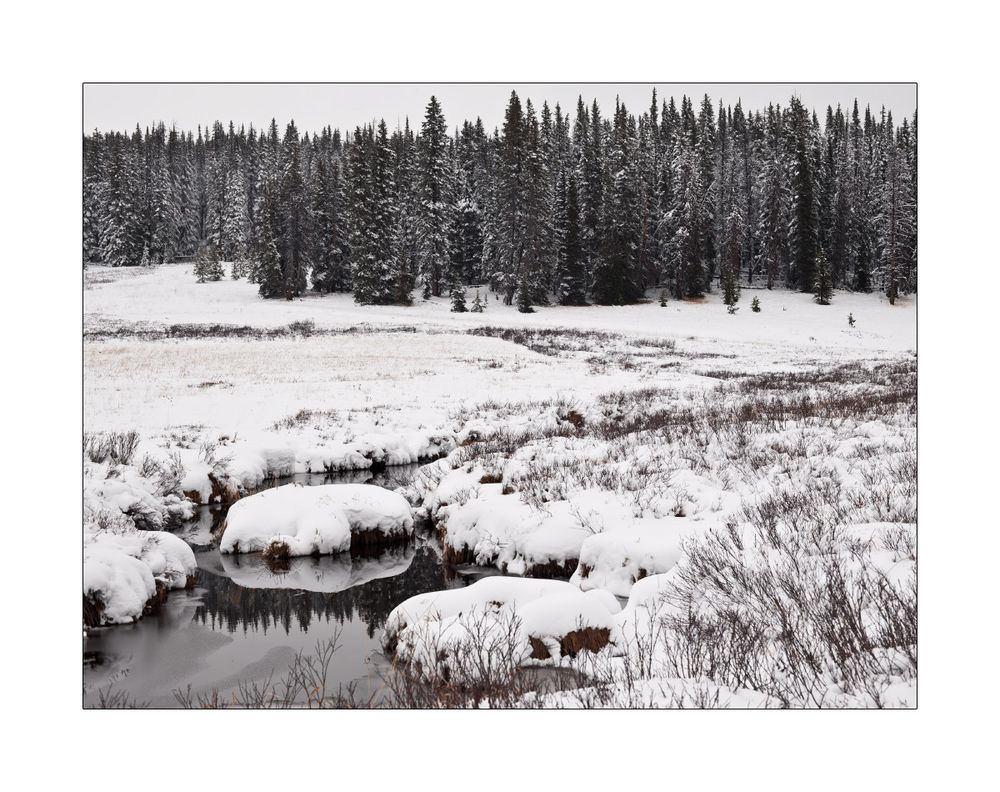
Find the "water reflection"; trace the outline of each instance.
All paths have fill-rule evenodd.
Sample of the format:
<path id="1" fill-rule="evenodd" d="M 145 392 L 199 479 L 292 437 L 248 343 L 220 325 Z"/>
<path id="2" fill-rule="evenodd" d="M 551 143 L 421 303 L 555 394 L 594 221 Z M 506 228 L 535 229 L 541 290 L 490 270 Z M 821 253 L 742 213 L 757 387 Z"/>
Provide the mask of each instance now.
<path id="1" fill-rule="evenodd" d="M 200 508 L 198 518 L 176 532 L 194 547 L 199 567 L 193 591 L 172 591 L 163 610 L 134 624 L 91 629 L 84 645 L 84 701 L 89 707 L 98 704 L 98 690 L 111 686 L 155 707 L 178 706 L 173 691 L 191 686 L 195 693 L 230 690 L 241 681 L 266 679 L 273 671 L 279 678 L 297 652 L 312 653 L 317 641 L 327 640 L 340 630 L 341 645 L 331 669 L 331 685 L 358 683 L 362 690 L 382 685 L 377 669 L 387 664 L 378 640 L 390 610 L 408 597 L 442 588 L 464 586 L 475 580 L 475 571 L 462 575 L 444 565 L 435 538 L 422 536 L 414 544 L 388 550 L 375 558 L 361 559 L 346 555 L 291 560 L 285 572 L 270 571 L 257 555 L 220 555 L 215 547 L 216 531 L 228 509 L 219 505 Z M 269 483 L 276 486 L 294 481 L 305 484 L 362 482 L 397 488 L 411 479 L 418 465 L 379 473 L 364 470 L 347 476 L 298 476 Z"/>

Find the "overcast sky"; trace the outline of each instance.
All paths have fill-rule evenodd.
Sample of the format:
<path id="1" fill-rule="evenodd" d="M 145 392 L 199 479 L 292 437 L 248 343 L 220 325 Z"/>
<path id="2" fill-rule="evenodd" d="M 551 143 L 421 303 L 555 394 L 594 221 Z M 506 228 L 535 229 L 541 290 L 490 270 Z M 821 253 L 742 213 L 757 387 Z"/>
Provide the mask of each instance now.
<path id="1" fill-rule="evenodd" d="M 589 103 L 595 97 L 605 113 L 613 108 L 618 95 L 633 112 L 640 113 L 648 108 L 653 84 L 425 84 L 89 84 L 84 87 L 84 131 L 130 130 L 160 121 L 187 131 L 219 120 L 263 128 L 274 117 L 282 127 L 293 118 L 301 132 L 314 131 L 328 125 L 345 130 L 383 117 L 391 128 L 408 118 L 417 127 L 430 94 L 438 97 L 450 127 L 480 116 L 489 131 L 502 124 L 504 109 L 511 90 L 516 90 L 523 101 L 528 97 L 540 108 L 543 99 L 574 112 L 579 94 Z M 856 96 L 862 109 L 868 103 L 876 113 L 884 104 L 898 122 L 912 115 L 916 102 L 916 84 L 793 84 L 655 83 L 660 98 L 685 94 L 699 98 L 707 92 L 716 105 L 720 98 L 727 106 L 741 99 L 745 109 L 760 109 L 773 102 L 785 105 L 794 92 L 823 118 L 827 105 L 849 107 Z"/>

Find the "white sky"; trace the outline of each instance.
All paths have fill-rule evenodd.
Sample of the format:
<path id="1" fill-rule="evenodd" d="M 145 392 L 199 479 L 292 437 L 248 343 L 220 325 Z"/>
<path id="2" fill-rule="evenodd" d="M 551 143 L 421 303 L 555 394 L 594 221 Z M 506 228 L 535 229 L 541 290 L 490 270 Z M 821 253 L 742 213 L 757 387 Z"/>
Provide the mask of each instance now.
<path id="1" fill-rule="evenodd" d="M 648 108 L 654 83 L 602 84 L 398 84 L 88 84 L 84 86 L 84 131 L 131 130 L 138 123 L 142 128 L 160 121 L 187 131 L 219 121 L 265 127 L 274 116 L 282 128 L 292 118 L 301 132 L 318 130 L 327 124 L 345 130 L 384 117 L 390 128 L 408 118 L 417 128 L 430 94 L 437 95 L 450 127 L 480 116 L 489 131 L 502 124 L 504 110 L 511 90 L 516 90 L 522 101 L 530 97 L 539 109 L 543 98 L 573 113 L 580 93 L 588 104 L 595 97 L 604 113 L 613 109 L 617 94 L 633 112 L 640 113 Z M 822 122 L 827 105 L 850 107 L 857 96 L 862 113 L 868 103 L 876 114 L 884 104 L 898 122 L 911 116 L 916 105 L 915 83 L 863 84 L 837 83 L 750 83 L 742 84 L 656 83 L 659 98 L 688 94 L 699 99 L 707 92 L 717 106 L 720 97 L 727 106 L 741 99 L 745 109 L 760 109 L 772 102 L 786 105 L 793 92 L 799 95 L 807 106 L 816 109 Z"/>

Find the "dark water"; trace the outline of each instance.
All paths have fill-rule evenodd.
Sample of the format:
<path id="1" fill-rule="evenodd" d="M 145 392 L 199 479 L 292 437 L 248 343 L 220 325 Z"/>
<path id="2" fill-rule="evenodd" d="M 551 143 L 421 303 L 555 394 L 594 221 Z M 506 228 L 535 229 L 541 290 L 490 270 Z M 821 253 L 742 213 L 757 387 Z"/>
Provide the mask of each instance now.
<path id="1" fill-rule="evenodd" d="M 209 693 L 214 689 L 227 696 L 240 680 L 264 681 L 272 673 L 275 680 L 282 676 L 297 652 L 312 653 L 318 641 L 325 641 L 339 632 L 340 646 L 331 664 L 328 691 L 353 682 L 360 697 L 380 688 L 389 660 L 382 654 L 378 640 L 389 612 L 408 597 L 438 589 L 466 585 L 481 575 L 474 569 L 462 575 L 444 565 L 435 539 L 420 536 L 414 544 L 388 551 L 377 558 L 351 559 L 348 555 L 293 559 L 285 571 L 273 572 L 255 555 L 220 555 L 215 548 L 212 527 L 224 517 L 226 507 L 203 507 L 198 519 L 177 532 L 195 549 L 199 567 L 193 591 L 172 591 L 161 613 L 133 624 L 91 629 L 84 645 L 84 706 L 98 706 L 100 690 L 118 691 L 152 707 L 179 706 L 173 690 Z M 417 465 L 373 475 L 369 472 L 333 479 L 321 476 L 295 477 L 306 484 L 365 482 L 397 487 L 413 477 Z"/>

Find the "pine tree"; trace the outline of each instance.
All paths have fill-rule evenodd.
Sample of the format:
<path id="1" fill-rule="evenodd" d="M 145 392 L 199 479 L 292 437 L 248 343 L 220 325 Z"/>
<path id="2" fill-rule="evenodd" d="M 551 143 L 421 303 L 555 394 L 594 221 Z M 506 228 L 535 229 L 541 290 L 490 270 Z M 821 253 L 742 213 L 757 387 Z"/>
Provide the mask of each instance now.
<path id="1" fill-rule="evenodd" d="M 451 312 L 462 313 L 467 311 L 465 295 L 465 289 L 461 282 L 456 269 L 453 273 L 453 277 L 450 290 Z"/>
<path id="2" fill-rule="evenodd" d="M 526 104 L 525 122 L 524 173 L 524 239 L 520 278 L 530 293 L 530 302 L 535 305 L 548 304 L 548 286 L 555 259 L 554 234 L 549 191 L 550 187 L 546 160 L 547 152 L 543 149 L 541 133 L 530 99 Z"/>
<path id="3" fill-rule="evenodd" d="M 675 201 L 669 218 L 672 228 L 670 248 L 667 255 L 674 273 L 675 295 L 679 298 L 697 298 L 703 296 L 706 279 L 704 259 L 706 247 L 704 241 L 705 214 L 703 209 L 704 195 L 698 172 L 695 150 L 689 143 L 679 147 L 675 163 L 675 180 L 676 186 Z"/>
<path id="4" fill-rule="evenodd" d="M 787 179 L 787 168 L 785 152 L 785 139 L 780 111 L 771 106 L 768 110 L 764 145 L 763 166 L 756 180 L 757 202 L 761 209 L 757 236 L 759 240 L 758 265 L 764 271 L 767 289 L 772 289 L 778 284 L 785 264 L 788 260 L 788 233 L 790 208 L 790 192 Z"/>
<path id="5" fill-rule="evenodd" d="M 759 298 L 755 295 L 751 303 L 751 311 L 758 314 L 761 310 Z"/>
<path id="6" fill-rule="evenodd" d="M 440 296 L 442 292 L 442 283 L 448 270 L 451 259 L 451 236 L 455 210 L 451 169 L 448 159 L 448 137 L 445 119 L 436 97 L 432 96 L 427 106 L 418 144 L 419 216 L 419 265 L 421 277 L 425 284 L 429 283 L 431 296 Z"/>
<path id="7" fill-rule="evenodd" d="M 831 271 L 824 251 L 820 249 L 817 255 L 817 259 L 815 267 L 815 274 L 813 290 L 814 301 L 821 305 L 829 305 L 833 295 L 833 289 Z"/>
<path id="8" fill-rule="evenodd" d="M 561 305 L 572 305 L 579 306 L 586 305 L 586 276 L 582 245 L 577 182 L 575 175 L 567 181 L 564 173 L 561 180 L 560 194 L 565 196 L 564 220 L 559 256 L 558 287 L 559 301 Z"/>
<path id="9" fill-rule="evenodd" d="M 390 304 L 399 301 L 398 282 L 398 262 L 391 249 L 394 222 L 393 205 L 395 190 L 393 179 L 394 162 L 384 120 L 379 123 L 377 135 L 373 129 L 356 130 L 350 152 L 353 214 L 350 242 L 354 298 L 356 302 L 364 304 Z"/>
<path id="10" fill-rule="evenodd" d="M 910 280 L 910 268 L 915 252 L 909 247 L 914 237 L 912 227 L 913 220 L 911 191 L 912 183 L 904 154 L 894 147 L 890 156 L 885 183 L 881 226 L 882 248 L 880 259 L 880 274 L 883 281 L 885 294 L 892 306 L 900 295 L 905 294 Z"/>
<path id="11" fill-rule="evenodd" d="M 101 262 L 111 266 L 128 266 L 138 264 L 141 253 L 137 238 L 137 216 L 130 187 L 133 178 L 126 149 L 128 145 L 127 139 L 120 135 L 111 135 L 109 141 L 105 173 L 101 189 L 99 228 Z"/>
<path id="12" fill-rule="evenodd" d="M 813 164 L 810 150 L 811 130 L 808 113 L 797 97 L 793 96 L 790 104 L 791 130 L 794 148 L 792 178 L 792 221 L 790 225 L 790 241 L 794 279 L 801 291 L 810 291 L 815 281 L 818 244 L 818 221 L 816 201 L 816 189 Z"/>
<path id="13" fill-rule="evenodd" d="M 497 182 L 493 210 L 497 218 L 494 239 L 491 244 L 496 249 L 496 270 L 490 279 L 502 293 L 506 304 L 512 304 L 517 292 L 519 309 L 524 299 L 530 308 L 531 292 L 530 284 L 525 283 L 522 271 L 526 233 L 526 183 L 527 131 L 521 104 L 516 92 L 512 92 L 506 111 L 497 165 Z"/>
<path id="14" fill-rule="evenodd" d="M 312 256 L 313 264 L 311 280 L 313 289 L 323 293 L 348 291 L 350 284 L 349 257 L 346 222 L 344 214 L 339 162 L 328 162 L 321 156 L 315 171 L 315 187 L 312 214 L 314 239 Z"/>
<path id="15" fill-rule="evenodd" d="M 638 209 L 635 188 L 636 179 L 634 150 L 635 146 L 635 126 L 624 105 L 620 103 L 616 108 L 613 131 L 607 154 L 608 165 L 612 174 L 610 189 L 606 195 L 605 212 L 600 228 L 602 242 L 601 253 L 593 269 L 591 291 L 597 304 L 626 304 L 636 301 L 641 295 L 641 274 L 638 269 L 636 255 L 641 233 L 638 222 Z"/>
<path id="16" fill-rule="evenodd" d="M 205 242 L 199 248 L 196 258 L 194 270 L 198 283 L 221 280 L 224 274 L 223 268 L 218 256 L 217 249 L 211 243 Z"/>
<path id="17" fill-rule="evenodd" d="M 284 288 L 284 281 L 280 254 L 278 246 L 278 227 L 277 187 L 271 179 L 261 183 L 259 193 L 259 205 L 256 219 L 258 228 L 251 269 L 252 280 L 259 285 L 259 293 L 262 298 L 271 299 L 283 296 Z"/>
<path id="18" fill-rule="evenodd" d="M 725 243 L 724 248 L 721 282 L 724 304 L 730 309 L 730 313 L 734 313 L 734 309 L 740 297 L 740 288 L 738 280 L 738 274 L 740 247 L 739 240 L 735 233 L 731 232 Z"/>
<path id="19" fill-rule="evenodd" d="M 300 156 L 300 142 L 297 128 L 292 120 L 287 127 L 281 150 L 280 166 L 281 176 L 279 198 L 279 251 L 281 255 L 283 288 L 281 296 L 290 301 L 306 289 L 307 258 L 308 210 Z"/>
<path id="20" fill-rule="evenodd" d="M 530 313 L 534 312 L 531 301 L 531 289 L 529 284 L 526 279 L 522 278 L 517 288 L 515 298 L 517 310 L 522 313 Z"/>
<path id="21" fill-rule="evenodd" d="M 250 221 L 248 209 L 248 200 L 244 176 L 241 168 L 237 165 L 227 176 L 227 204 L 224 209 L 222 221 L 223 232 L 227 247 L 227 256 L 234 261 L 245 260 L 248 254 L 250 245 Z"/>
<path id="22" fill-rule="evenodd" d="M 480 292 L 478 288 L 476 291 L 475 298 L 471 307 L 470 310 L 475 313 L 482 313 L 484 309 L 484 304 L 480 297 Z"/>

